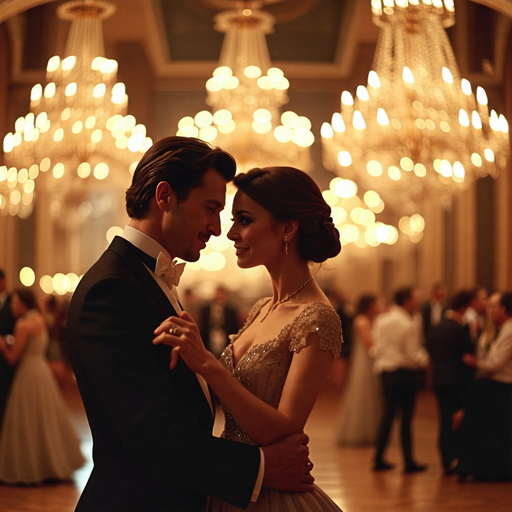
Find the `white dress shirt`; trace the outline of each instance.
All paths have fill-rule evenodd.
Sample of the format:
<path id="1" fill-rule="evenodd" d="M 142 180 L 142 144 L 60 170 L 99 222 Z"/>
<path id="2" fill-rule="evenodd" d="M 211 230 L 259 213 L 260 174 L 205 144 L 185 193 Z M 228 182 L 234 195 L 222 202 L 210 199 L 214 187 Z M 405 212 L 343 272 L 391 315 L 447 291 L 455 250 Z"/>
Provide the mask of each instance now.
<path id="1" fill-rule="evenodd" d="M 499 331 L 497 338 L 490 346 L 488 351 L 478 362 L 477 370 L 479 376 L 492 379 L 504 383 L 512 383 L 512 318 L 504 322 Z"/>
<path id="2" fill-rule="evenodd" d="M 416 370 L 427 366 L 429 357 L 421 342 L 421 330 L 422 326 L 420 314 L 415 314 L 411 316 L 404 308 L 394 305 L 388 312 L 378 315 L 375 320 L 373 329 L 374 345 L 371 351 L 374 361 L 374 373 L 391 372 L 401 368 Z"/>
<path id="3" fill-rule="evenodd" d="M 168 251 L 152 238 L 146 234 L 128 225 L 126 225 L 122 236 L 136 247 L 157 260 L 159 252 L 163 252 L 166 256 L 170 258 Z M 153 277 L 164 292 L 176 311 L 178 315 L 183 311 L 179 303 L 178 293 L 175 286 L 170 287 L 162 276 L 156 276 L 153 271 L 145 265 L 149 272 Z M 260 466 L 258 475 L 251 500 L 252 502 L 256 502 L 260 492 L 263 480 L 264 472 L 264 454 L 260 447 Z M 207 383 L 203 377 L 196 373 L 198 380 L 213 413 L 213 407 L 210 394 Z"/>
<path id="4" fill-rule="evenodd" d="M 123 234 L 123 238 L 124 238 L 138 248 L 156 260 L 161 251 L 171 260 L 170 256 L 166 249 L 148 235 L 128 225 L 126 225 Z M 179 298 L 177 290 L 175 286 L 170 287 L 162 276 L 156 276 L 154 273 L 154 269 L 150 269 L 145 265 L 148 270 L 164 292 L 173 306 L 178 315 L 183 311 L 179 303 Z"/>

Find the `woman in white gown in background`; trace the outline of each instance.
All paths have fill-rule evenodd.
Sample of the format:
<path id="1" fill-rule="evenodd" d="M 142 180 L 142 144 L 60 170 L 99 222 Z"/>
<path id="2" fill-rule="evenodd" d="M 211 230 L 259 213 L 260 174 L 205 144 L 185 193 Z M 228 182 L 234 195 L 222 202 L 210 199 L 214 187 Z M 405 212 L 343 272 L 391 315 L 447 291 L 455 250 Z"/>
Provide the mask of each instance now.
<path id="1" fill-rule="evenodd" d="M 233 206 L 234 223 L 227 236 L 234 242 L 239 267 L 247 269 L 264 264 L 272 280 L 273 296 L 259 301 L 254 305 L 245 324 L 218 360 L 204 348 L 197 326 L 186 312 L 163 323 L 155 332 L 155 343 L 165 343 L 175 347 L 171 354 L 171 368 L 180 356 L 191 369 L 204 377 L 220 399 L 226 419 L 223 437 L 261 446 L 268 445 L 289 435 L 302 432 L 322 386 L 329 374 L 334 358 L 339 356 L 342 340 L 340 320 L 327 298 L 313 279 L 308 262 L 322 262 L 337 255 L 341 249 L 339 234 L 332 221 L 330 207 L 325 203 L 318 185 L 304 172 L 287 166 L 252 170 L 235 177 L 234 182 L 238 189 Z M 273 490 L 266 487 L 265 479 L 257 502 L 250 503 L 248 511 L 316 512 L 339 511 L 337 505 L 317 486 L 312 492 L 296 493 Z M 210 499 L 209 512 L 242 510 L 217 499 Z M 171 327 L 174 335 L 168 333 Z"/>
<path id="2" fill-rule="evenodd" d="M 347 445 L 362 446 L 375 444 L 383 410 L 383 400 L 381 382 L 373 370 L 373 360 L 371 356 L 371 349 L 373 344 L 372 331 L 373 321 L 380 311 L 380 303 L 375 295 L 365 294 L 360 298 L 356 315 L 353 322 L 354 343 L 350 360 L 347 384 L 340 410 L 339 419 L 335 428 L 335 436 L 339 445 Z"/>
<path id="3" fill-rule="evenodd" d="M 6 344 L 5 339 L 0 335 L 0 351 L 9 364 L 17 367 L 7 401 L 0 437 L 0 481 L 11 484 L 38 484 L 48 480 L 66 480 L 71 478 L 73 472 L 84 464 L 85 460 L 80 449 L 80 440 L 74 429 L 68 409 L 63 399 L 55 377 L 46 359 L 46 353 L 49 341 L 48 330 L 32 292 L 27 289 L 19 289 L 12 294 L 11 309 L 16 320 L 12 345 Z"/>

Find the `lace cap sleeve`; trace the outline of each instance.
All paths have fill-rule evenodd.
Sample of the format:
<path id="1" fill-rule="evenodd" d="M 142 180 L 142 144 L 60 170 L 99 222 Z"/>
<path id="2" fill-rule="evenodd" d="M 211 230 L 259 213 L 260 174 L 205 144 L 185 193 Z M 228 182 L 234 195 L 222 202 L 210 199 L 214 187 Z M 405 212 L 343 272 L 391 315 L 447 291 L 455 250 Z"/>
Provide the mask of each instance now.
<path id="1" fill-rule="evenodd" d="M 258 313 L 265 303 L 266 304 L 270 299 L 270 296 L 259 300 L 254 304 L 248 314 L 246 322 L 244 324 L 236 334 L 232 334 L 228 336 L 230 342 L 234 342 L 240 335 L 252 322 L 254 318 Z"/>
<path id="2" fill-rule="evenodd" d="M 317 332 L 320 340 L 319 345 L 322 350 L 330 350 L 337 359 L 340 355 L 341 345 L 343 342 L 341 322 L 339 317 L 332 307 L 322 303 L 315 303 L 305 308 L 295 321 L 291 331 L 289 346 L 290 351 L 298 352 L 307 345 L 307 338 L 310 333 Z"/>

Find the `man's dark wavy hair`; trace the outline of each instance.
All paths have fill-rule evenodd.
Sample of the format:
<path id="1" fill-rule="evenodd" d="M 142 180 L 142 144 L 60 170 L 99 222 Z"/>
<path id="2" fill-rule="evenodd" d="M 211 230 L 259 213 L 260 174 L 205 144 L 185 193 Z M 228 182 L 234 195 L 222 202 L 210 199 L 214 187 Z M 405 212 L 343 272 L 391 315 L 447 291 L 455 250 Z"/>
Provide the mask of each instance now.
<path id="1" fill-rule="evenodd" d="M 500 305 L 504 307 L 508 315 L 512 315 L 512 292 L 508 291 L 501 294 L 500 299 Z"/>
<path id="2" fill-rule="evenodd" d="M 401 288 L 395 292 L 394 299 L 395 303 L 399 306 L 403 306 L 403 305 L 406 301 L 412 297 L 412 295 L 414 288 L 412 287 L 404 287 L 402 288 Z"/>
<path id="3" fill-rule="evenodd" d="M 185 201 L 192 189 L 201 186 L 204 173 L 212 167 L 221 174 L 227 182 L 232 180 L 236 171 L 236 164 L 234 158 L 228 153 L 219 148 L 215 148 L 201 140 L 195 138 L 172 136 L 162 139 L 154 144 L 144 155 L 138 164 L 134 173 L 131 186 L 126 193 L 126 207 L 129 217 L 141 219 L 149 209 L 150 201 L 154 196 L 158 184 L 163 181 L 169 183 L 179 202 Z"/>

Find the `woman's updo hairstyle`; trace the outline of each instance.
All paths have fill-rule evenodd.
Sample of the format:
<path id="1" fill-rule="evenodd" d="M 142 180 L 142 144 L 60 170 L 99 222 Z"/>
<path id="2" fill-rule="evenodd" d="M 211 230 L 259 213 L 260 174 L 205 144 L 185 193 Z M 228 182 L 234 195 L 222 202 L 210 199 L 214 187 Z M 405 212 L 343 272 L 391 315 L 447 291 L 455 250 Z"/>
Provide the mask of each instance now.
<path id="1" fill-rule="evenodd" d="M 265 168 L 255 168 L 245 173 L 238 174 L 234 179 L 235 186 L 253 200 L 271 213 L 277 221 L 295 220 L 299 222 L 298 235 L 298 246 L 299 254 L 304 260 L 320 263 L 337 255 L 341 249 L 339 234 L 332 221 L 330 206 L 325 202 L 320 189 L 316 183 L 309 175 L 302 171 L 291 167 L 269 167 Z"/>

